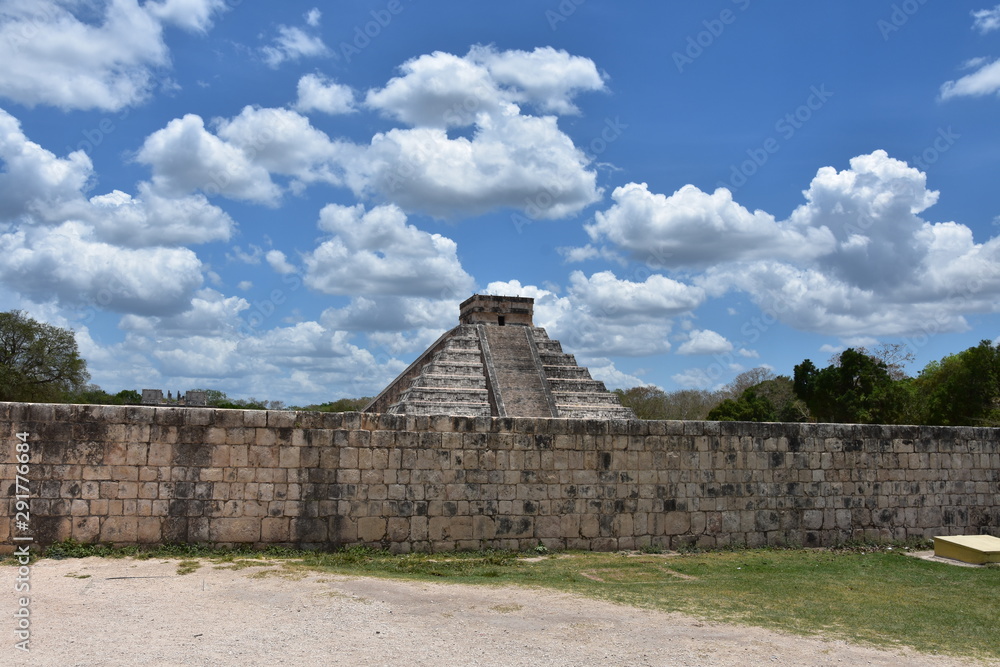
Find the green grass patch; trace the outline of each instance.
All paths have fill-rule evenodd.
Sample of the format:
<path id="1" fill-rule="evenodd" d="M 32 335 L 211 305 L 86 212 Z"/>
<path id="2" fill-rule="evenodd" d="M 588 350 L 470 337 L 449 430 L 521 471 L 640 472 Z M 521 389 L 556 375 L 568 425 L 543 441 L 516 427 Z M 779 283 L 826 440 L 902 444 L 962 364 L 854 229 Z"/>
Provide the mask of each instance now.
<path id="1" fill-rule="evenodd" d="M 837 550 L 771 549 L 745 549 L 683 554 L 546 552 L 517 553 L 497 551 L 394 555 L 382 550 L 354 547 L 335 552 L 310 552 L 285 549 L 253 550 L 215 550 L 184 545 L 135 550 L 65 543 L 51 547 L 57 557 L 130 556 L 180 559 L 182 568 L 196 558 L 206 559 L 217 566 L 235 569 L 272 566 L 252 576 L 303 576 L 316 572 L 476 584 L 542 587 L 633 606 L 680 612 L 713 621 L 745 624 L 806 635 L 818 635 L 886 648 L 911 647 L 919 651 L 961 656 L 1000 659 L 1000 638 L 994 625 L 1000 616 L 1000 568 L 963 568 L 904 556 L 901 544 L 892 549 L 884 545 L 851 544 Z"/>

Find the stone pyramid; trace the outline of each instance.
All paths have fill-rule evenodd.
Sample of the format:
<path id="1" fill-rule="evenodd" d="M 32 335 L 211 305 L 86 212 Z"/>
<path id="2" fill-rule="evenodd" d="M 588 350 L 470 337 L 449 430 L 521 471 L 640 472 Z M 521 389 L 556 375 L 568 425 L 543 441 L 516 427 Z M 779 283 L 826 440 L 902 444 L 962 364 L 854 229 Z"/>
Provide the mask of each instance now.
<path id="1" fill-rule="evenodd" d="M 617 395 L 608 391 L 603 383 L 592 378 L 587 368 L 578 365 L 573 355 L 564 353 L 558 341 L 550 339 L 544 329 L 533 325 L 533 298 L 474 295 L 460 305 L 460 324 L 444 334 L 369 404 L 363 411 L 396 414 L 605 419 L 635 419 L 633 411 L 620 405 Z"/>

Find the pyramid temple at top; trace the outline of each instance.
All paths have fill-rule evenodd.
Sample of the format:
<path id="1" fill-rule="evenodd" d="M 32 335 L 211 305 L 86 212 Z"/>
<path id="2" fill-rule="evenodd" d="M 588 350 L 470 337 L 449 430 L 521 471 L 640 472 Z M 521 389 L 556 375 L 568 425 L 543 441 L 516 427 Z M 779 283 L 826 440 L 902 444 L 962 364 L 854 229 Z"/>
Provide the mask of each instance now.
<path id="1" fill-rule="evenodd" d="M 613 419 L 635 419 L 632 410 L 621 405 L 617 395 L 608 391 L 603 383 L 592 378 L 587 368 L 577 365 L 574 355 L 565 353 L 558 341 L 549 339 L 545 329 L 533 325 L 533 299 L 521 297 L 474 295 L 461 304 L 459 325 L 444 334 L 421 355 L 365 408 L 364 412 L 428 415 Z"/>

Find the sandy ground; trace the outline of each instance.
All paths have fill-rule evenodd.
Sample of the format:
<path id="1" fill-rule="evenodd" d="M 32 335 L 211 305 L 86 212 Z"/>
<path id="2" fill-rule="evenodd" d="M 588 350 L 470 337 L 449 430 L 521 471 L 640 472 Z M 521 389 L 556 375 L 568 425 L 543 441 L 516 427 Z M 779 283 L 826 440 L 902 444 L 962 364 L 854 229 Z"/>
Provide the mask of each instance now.
<path id="1" fill-rule="evenodd" d="M 0 616 L 10 629 L 1 631 L 0 665 L 276 665 L 548 665 L 909 665 L 960 665 L 968 662 L 909 653 L 880 651 L 840 642 L 790 636 L 759 629 L 705 623 L 687 616 L 630 608 L 549 591 L 407 582 L 311 574 L 297 580 L 281 576 L 260 576 L 260 569 L 227 570 L 208 562 L 191 574 L 177 575 L 179 560 L 84 559 L 38 561 L 30 571 L 30 653 L 13 648 L 16 567 L 0 567 L 0 576 L 7 580 Z"/>

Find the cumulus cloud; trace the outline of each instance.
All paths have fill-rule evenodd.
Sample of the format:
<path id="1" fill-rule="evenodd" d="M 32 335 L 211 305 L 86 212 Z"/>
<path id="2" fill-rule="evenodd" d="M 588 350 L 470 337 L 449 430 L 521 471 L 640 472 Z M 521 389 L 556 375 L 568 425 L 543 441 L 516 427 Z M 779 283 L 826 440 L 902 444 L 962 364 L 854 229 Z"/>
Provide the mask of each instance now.
<path id="1" fill-rule="evenodd" d="M 208 130 L 203 119 L 193 114 L 172 120 L 163 128 L 149 135 L 136 155 L 137 160 L 152 167 L 152 184 L 157 191 L 172 196 L 180 196 L 195 191 L 268 205 L 278 205 L 284 189 L 272 176 L 288 177 L 284 187 L 297 194 L 313 183 L 343 184 L 344 178 L 342 162 L 357 152 L 356 148 L 330 139 L 326 134 L 312 126 L 305 116 L 288 109 L 247 106 L 235 117 L 214 119 L 215 134 Z"/>
<path id="2" fill-rule="evenodd" d="M 229 240 L 235 225 L 231 217 L 221 209 L 213 205 L 202 195 L 194 195 L 176 198 L 165 198 L 154 192 L 148 183 L 139 183 L 139 197 L 133 197 L 127 193 L 118 190 L 90 198 L 91 213 L 88 217 L 105 241 L 128 247 L 161 246 L 179 246 Z"/>
<path id="3" fill-rule="evenodd" d="M 116 110 L 145 100 L 156 82 L 154 72 L 169 65 L 169 54 L 162 38 L 162 27 L 157 17 L 136 3 L 123 1 L 103 3 L 99 21 L 83 22 L 72 11 L 74 4 L 50 0 L 31 2 L 5 3 L 0 9 L 0 69 L 0 95 L 28 106 L 47 104 L 66 109 L 93 109 Z"/>
<path id="4" fill-rule="evenodd" d="M 202 281 L 201 263 L 193 252 L 187 249 L 155 248 L 125 249 L 96 239 L 93 230 L 82 223 L 67 222 L 55 227 L 29 227 L 0 235 L 0 252 L 5 258 L 0 267 L 0 280 L 27 297 L 42 302 L 55 298 L 59 303 L 69 306 L 96 304 L 111 311 L 142 313 L 179 312 L 187 308 L 192 294 Z"/>
<path id="5" fill-rule="evenodd" d="M 321 211 L 319 228 L 333 235 L 304 257 L 306 268 L 305 282 L 309 287 L 328 294 L 406 296 L 434 297 L 443 294 L 464 294 L 472 288 L 473 280 L 462 268 L 457 256 L 457 247 L 454 241 L 438 234 L 427 233 L 407 223 L 406 215 L 394 205 L 378 206 L 366 212 L 362 204 L 351 207 L 330 204 Z"/>
<path id="6" fill-rule="evenodd" d="M 558 128 L 554 117 L 532 117 L 513 114 L 494 117 L 482 116 L 473 138 L 449 138 L 443 129 L 430 128 L 396 129 L 376 135 L 368 148 L 348 167 L 347 182 L 359 196 L 372 195 L 389 199 L 405 208 L 443 218 L 479 214 L 495 208 L 508 207 L 525 210 L 531 217 L 542 219 L 561 218 L 575 213 L 600 198 L 601 191 L 596 185 L 596 173 L 587 169 L 587 158 Z"/>
<path id="7" fill-rule="evenodd" d="M 678 348 L 678 354 L 690 355 L 722 354 L 733 350 L 733 344 L 720 334 L 711 330 L 692 330 L 689 335 L 689 339 Z"/>
<path id="8" fill-rule="evenodd" d="M 298 98 L 294 106 L 296 110 L 306 113 L 317 111 L 333 115 L 355 112 L 354 92 L 349 86 L 338 84 L 318 74 L 307 74 L 300 78 L 297 87 Z"/>
<path id="9" fill-rule="evenodd" d="M 658 274 L 649 275 L 642 283 L 619 279 L 610 271 L 596 273 L 588 278 L 581 271 L 574 271 L 570 276 L 569 292 L 577 303 L 586 307 L 591 313 L 604 317 L 628 320 L 635 317 L 650 318 L 669 317 L 692 311 L 704 301 L 705 293 L 702 288 L 687 285 Z"/>
<path id="10" fill-rule="evenodd" d="M 296 272 L 297 268 L 287 260 L 286 256 L 281 250 L 272 249 L 265 254 L 265 259 L 274 271 L 280 274 L 291 274 Z"/>
<path id="11" fill-rule="evenodd" d="M 924 331 L 960 331 L 968 327 L 963 315 L 975 312 L 993 312 L 1000 289 L 1000 237 L 976 244 L 970 228 L 954 222 L 931 223 L 920 216 L 937 201 L 938 193 L 927 189 L 925 174 L 879 151 L 852 159 L 848 170 L 838 171 L 831 167 L 821 168 L 805 193 L 806 200 L 789 218 L 799 228 L 827 229 L 837 242 L 823 253 L 807 252 L 800 257 L 721 263 L 709 269 L 694 282 L 716 297 L 732 287 L 748 293 L 765 313 L 799 329 L 844 336 L 873 335 L 906 335 Z"/>
<path id="12" fill-rule="evenodd" d="M 266 168 L 251 161 L 250 157 L 238 147 L 228 143 L 206 130 L 203 119 L 196 114 L 187 114 L 183 118 L 171 120 L 166 127 L 151 134 L 136 155 L 137 161 L 151 166 L 153 175 L 152 182 L 158 191 L 172 195 L 184 195 L 199 190 L 208 194 L 220 194 L 227 197 L 269 204 L 275 204 L 280 196 L 280 189 L 272 181 Z"/>
<path id="13" fill-rule="evenodd" d="M 314 182 L 326 182 L 336 185 L 342 182 L 340 168 L 336 166 L 339 157 L 345 150 L 342 145 L 335 143 L 324 133 L 312 126 L 307 118 L 292 110 L 246 106 L 237 117 L 230 119 L 220 119 L 216 121 L 218 137 L 229 146 L 239 149 L 253 165 L 269 172 L 291 176 L 293 180 L 291 187 L 295 191 Z"/>
<path id="14" fill-rule="evenodd" d="M 632 258 L 655 266 L 666 267 L 705 266 L 719 262 L 736 261 L 761 257 L 800 257 L 804 254 L 818 255 L 832 248 L 834 239 L 830 231 L 822 226 L 810 227 L 793 220 L 778 222 L 769 214 L 759 210 L 752 213 L 735 202 L 727 189 L 720 188 L 710 195 L 691 185 L 685 186 L 669 197 L 650 192 L 646 184 L 631 183 L 615 189 L 611 197 L 616 202 L 610 209 L 595 214 L 595 222 L 585 227 L 593 242 L 610 242 L 629 253 Z"/>
<path id="15" fill-rule="evenodd" d="M 0 109 L 0 232 L 0 245 L 6 258 L 0 270 L 0 283 L 37 303 L 55 302 L 71 307 L 97 307 L 124 313 L 160 313 L 184 311 L 202 280 L 202 264 L 187 245 L 229 239 L 236 224 L 227 214 L 200 195 L 166 196 L 149 183 L 139 182 L 136 196 L 120 190 L 87 197 L 95 176 L 89 158 L 79 150 L 62 159 L 25 137 L 16 119 Z"/>
<path id="16" fill-rule="evenodd" d="M 383 88 L 369 90 L 364 101 L 368 107 L 381 111 L 386 115 L 409 125 L 439 128 L 470 125 L 479 113 L 498 113 L 504 106 L 506 101 L 502 92 L 486 68 L 465 58 L 438 51 L 409 60 L 399 67 L 403 75 L 393 78 Z"/>
<path id="17" fill-rule="evenodd" d="M 353 110 L 352 90 L 313 74 L 300 78 L 296 110 L 246 106 L 236 118 L 214 120 L 214 135 L 199 116 L 191 114 L 174 120 L 148 137 L 135 157 L 152 168 L 154 188 L 173 197 L 198 191 L 259 203 L 277 204 L 283 188 L 272 177 L 289 176 L 287 188 L 296 194 L 315 182 L 349 187 L 358 198 L 393 203 L 406 210 L 443 218 L 476 215 L 500 208 L 518 208 L 534 219 L 556 219 L 575 214 L 603 196 L 588 158 L 558 126 L 558 117 L 525 115 L 512 99 L 534 100 L 538 105 L 569 111 L 568 100 L 580 90 L 600 88 L 602 81 L 580 74 L 594 68 L 591 61 L 548 49 L 532 52 L 498 52 L 480 46 L 464 58 L 438 52 L 405 62 L 402 76 L 392 79 L 384 88 L 367 92 L 364 105 L 414 127 L 395 128 L 374 135 L 367 145 L 332 140 L 299 112 L 314 110 L 338 114 Z M 504 87 L 492 78 L 490 67 L 479 61 L 488 56 L 504 73 Z M 512 73 L 537 61 L 539 71 L 534 78 L 525 72 L 519 79 Z M 563 69 L 569 79 L 560 84 L 546 78 Z M 464 134 L 449 136 L 451 126 L 468 129 Z"/>
<path id="18" fill-rule="evenodd" d="M 170 65 L 170 53 L 163 39 L 164 25 L 172 25 L 188 31 L 204 33 L 211 27 L 215 16 L 227 9 L 224 0 L 162 0 L 141 4 L 124 0 L 92 4 L 51 0 L 35 0 L 31 2 L 4 2 L 0 8 L 0 74 L 0 95 L 30 107 L 42 104 L 55 106 L 65 110 L 80 109 L 117 110 L 146 101 Z"/>
<path id="19" fill-rule="evenodd" d="M 214 16 L 228 10 L 226 0 L 161 0 L 157 2 L 147 2 L 144 7 L 150 14 L 164 23 L 175 25 L 183 29 L 194 32 L 205 32 L 212 27 Z"/>
<path id="20" fill-rule="evenodd" d="M 460 298 L 436 298 L 384 296 L 354 297 L 347 307 L 329 309 L 322 314 L 321 321 L 328 327 L 342 330 L 388 333 L 414 332 L 418 338 L 431 338 L 430 342 L 451 325 L 456 324 Z M 369 332 L 369 338 L 373 340 L 391 341 L 397 349 L 403 344 L 400 338 L 373 338 Z"/>
<path id="21" fill-rule="evenodd" d="M 81 197 L 81 192 L 88 187 L 93 177 L 93 167 L 90 159 L 83 151 L 76 151 L 64 158 L 60 158 L 29 139 L 22 131 L 19 120 L 0 108 L 0 163 L 4 168 L 0 173 L 0 221 L 22 219 L 34 222 L 58 219 L 57 210 Z"/>
<path id="22" fill-rule="evenodd" d="M 128 360 L 131 379 L 119 377 L 120 371 L 105 371 L 95 366 L 94 379 L 100 383 L 109 378 L 116 385 L 132 386 L 154 382 L 165 388 L 175 385 L 180 388 L 206 385 L 226 391 L 232 397 L 280 398 L 301 404 L 312 402 L 316 396 L 325 396 L 324 400 L 372 395 L 381 389 L 405 367 L 406 363 L 387 355 L 376 356 L 351 341 L 351 334 L 322 322 L 307 321 L 288 326 L 275 326 L 244 298 L 227 297 L 212 289 L 201 289 L 192 297 L 190 309 L 179 314 L 151 316 L 128 315 L 122 318 L 119 327 L 126 332 L 125 341 L 106 347 L 90 342 L 88 359 L 108 358 L 110 366 L 118 367 L 122 358 Z"/>
<path id="23" fill-rule="evenodd" d="M 498 52 L 491 47 L 475 47 L 464 57 L 436 51 L 403 63 L 400 74 L 382 88 L 369 90 L 364 105 L 412 127 L 380 132 L 349 166 L 348 182 L 357 195 L 386 198 L 406 208 L 441 217 L 479 214 L 498 207 L 518 208 L 539 219 L 559 218 L 574 214 L 600 198 L 595 172 L 588 169 L 590 160 L 558 126 L 557 116 L 526 116 L 519 105 L 534 105 L 544 112 L 569 113 L 576 110 L 569 100 L 581 90 L 601 90 L 604 85 L 591 60 L 548 49 Z M 471 128 L 470 136 L 449 136 L 448 128 Z"/>
<path id="24" fill-rule="evenodd" d="M 508 97 L 513 101 L 537 105 L 542 112 L 561 114 L 576 114 L 580 111 L 571 100 L 580 92 L 605 90 L 605 83 L 592 60 L 549 47 L 540 47 L 531 52 L 512 50 L 497 52 L 493 47 L 476 46 L 470 52 L 468 58 L 483 65 L 498 84 L 508 87 Z"/>

